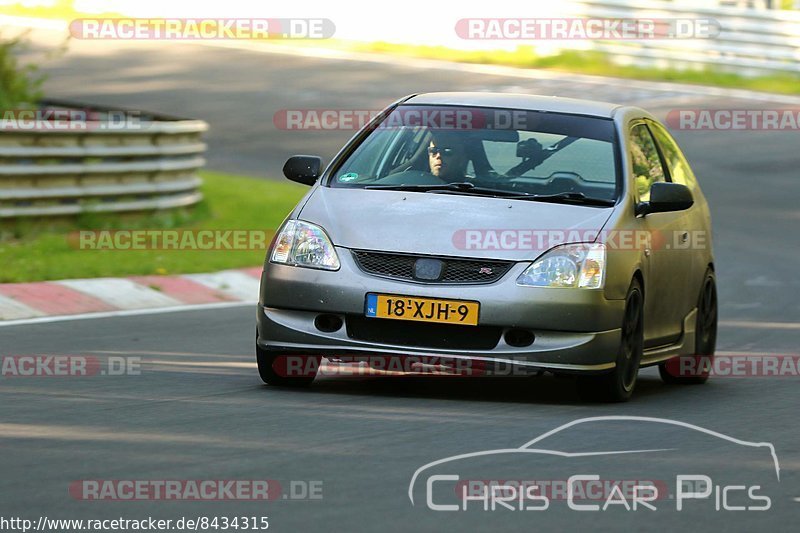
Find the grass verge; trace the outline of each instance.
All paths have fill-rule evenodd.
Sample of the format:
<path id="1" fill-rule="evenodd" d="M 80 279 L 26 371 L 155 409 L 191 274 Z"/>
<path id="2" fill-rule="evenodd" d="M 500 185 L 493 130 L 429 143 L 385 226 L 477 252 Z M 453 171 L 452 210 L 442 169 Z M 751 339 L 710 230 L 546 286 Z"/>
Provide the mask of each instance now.
<path id="1" fill-rule="evenodd" d="M 565 51 L 556 55 L 538 56 L 532 47 L 521 46 L 512 51 L 464 51 L 434 46 L 406 45 L 375 42 L 371 43 L 354 43 L 340 46 L 354 51 L 391 54 L 402 56 L 480 64 L 489 64 L 623 78 L 642 80 L 671 82 L 788 94 L 800 94 L 800 76 L 787 73 L 753 77 L 746 77 L 735 73 L 711 69 L 690 70 L 685 69 L 626 66 L 615 63 L 609 54 L 596 51 Z"/>
<path id="2" fill-rule="evenodd" d="M 174 250 L 140 249 L 136 250 L 80 249 L 78 239 L 69 237 L 71 232 L 86 230 L 170 229 L 185 230 L 254 230 L 272 233 L 309 188 L 298 185 L 206 171 L 202 173 L 204 200 L 193 208 L 166 212 L 129 215 L 97 214 L 84 215 L 74 219 L 21 219 L 0 223 L 0 283 L 95 277 L 209 272 L 223 269 L 258 266 L 264 261 L 265 249 L 225 250 Z"/>

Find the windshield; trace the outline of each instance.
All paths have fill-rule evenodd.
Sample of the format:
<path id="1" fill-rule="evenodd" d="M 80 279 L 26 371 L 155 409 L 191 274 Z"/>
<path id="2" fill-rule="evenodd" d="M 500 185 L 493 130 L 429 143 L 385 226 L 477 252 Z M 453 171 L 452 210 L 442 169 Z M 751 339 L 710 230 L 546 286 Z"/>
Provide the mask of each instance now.
<path id="1" fill-rule="evenodd" d="M 441 106 L 400 106 L 377 125 L 331 176 L 328 182 L 330 187 L 345 188 L 396 189 L 424 192 L 489 195 L 516 198 L 571 200 L 598 200 L 607 204 L 617 198 L 617 173 L 614 126 L 610 119 L 533 111 Z"/>

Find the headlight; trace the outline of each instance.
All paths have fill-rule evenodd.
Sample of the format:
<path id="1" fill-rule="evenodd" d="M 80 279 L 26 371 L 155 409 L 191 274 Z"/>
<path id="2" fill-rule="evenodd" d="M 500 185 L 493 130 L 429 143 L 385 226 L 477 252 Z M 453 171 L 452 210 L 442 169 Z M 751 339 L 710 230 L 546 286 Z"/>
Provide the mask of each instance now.
<path id="1" fill-rule="evenodd" d="M 519 276 L 516 284 L 526 286 L 568 288 L 588 288 L 595 289 L 604 287 L 606 256 L 606 252 L 604 244 L 570 244 L 556 247 L 547 252 L 537 260 Z"/>
<path id="2" fill-rule="evenodd" d="M 276 240 L 270 258 L 271 262 L 317 269 L 336 270 L 340 269 L 340 263 L 332 243 L 321 227 L 299 220 L 289 220 L 282 228 Z"/>

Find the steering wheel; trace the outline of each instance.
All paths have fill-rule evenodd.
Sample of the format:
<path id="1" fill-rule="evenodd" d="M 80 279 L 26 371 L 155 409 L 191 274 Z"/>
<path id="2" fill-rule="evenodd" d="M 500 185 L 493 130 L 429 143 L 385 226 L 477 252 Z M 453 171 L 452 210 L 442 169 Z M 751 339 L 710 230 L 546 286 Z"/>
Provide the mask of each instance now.
<path id="1" fill-rule="evenodd" d="M 574 172 L 560 171 L 552 173 L 548 179 L 548 190 L 554 194 L 564 192 L 579 192 L 583 188 L 581 184 L 584 180 L 580 175 Z"/>

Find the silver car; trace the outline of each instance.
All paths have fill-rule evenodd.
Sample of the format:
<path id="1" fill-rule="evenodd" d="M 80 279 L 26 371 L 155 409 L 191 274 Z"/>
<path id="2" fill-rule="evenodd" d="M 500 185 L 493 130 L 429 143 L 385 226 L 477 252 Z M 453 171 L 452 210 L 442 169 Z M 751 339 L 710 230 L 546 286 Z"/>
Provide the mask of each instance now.
<path id="1" fill-rule="evenodd" d="M 408 96 L 388 107 L 351 139 L 324 170 L 318 156 L 293 156 L 282 169 L 288 179 L 312 186 L 281 226 L 264 262 L 258 310 L 256 351 L 260 376 L 268 384 L 307 385 L 314 379 L 321 358 L 357 360 L 373 356 L 434 357 L 475 364 L 488 373 L 537 373 L 574 374 L 580 396 L 596 401 L 626 401 L 632 394 L 640 367 L 658 364 L 664 381 L 675 383 L 703 383 L 709 373 L 674 361 L 713 355 L 716 341 L 717 307 L 709 209 L 699 185 L 679 147 L 659 121 L 641 108 L 565 98 L 491 93 L 431 93 Z M 285 361 L 292 357 L 304 357 L 303 373 Z"/>

